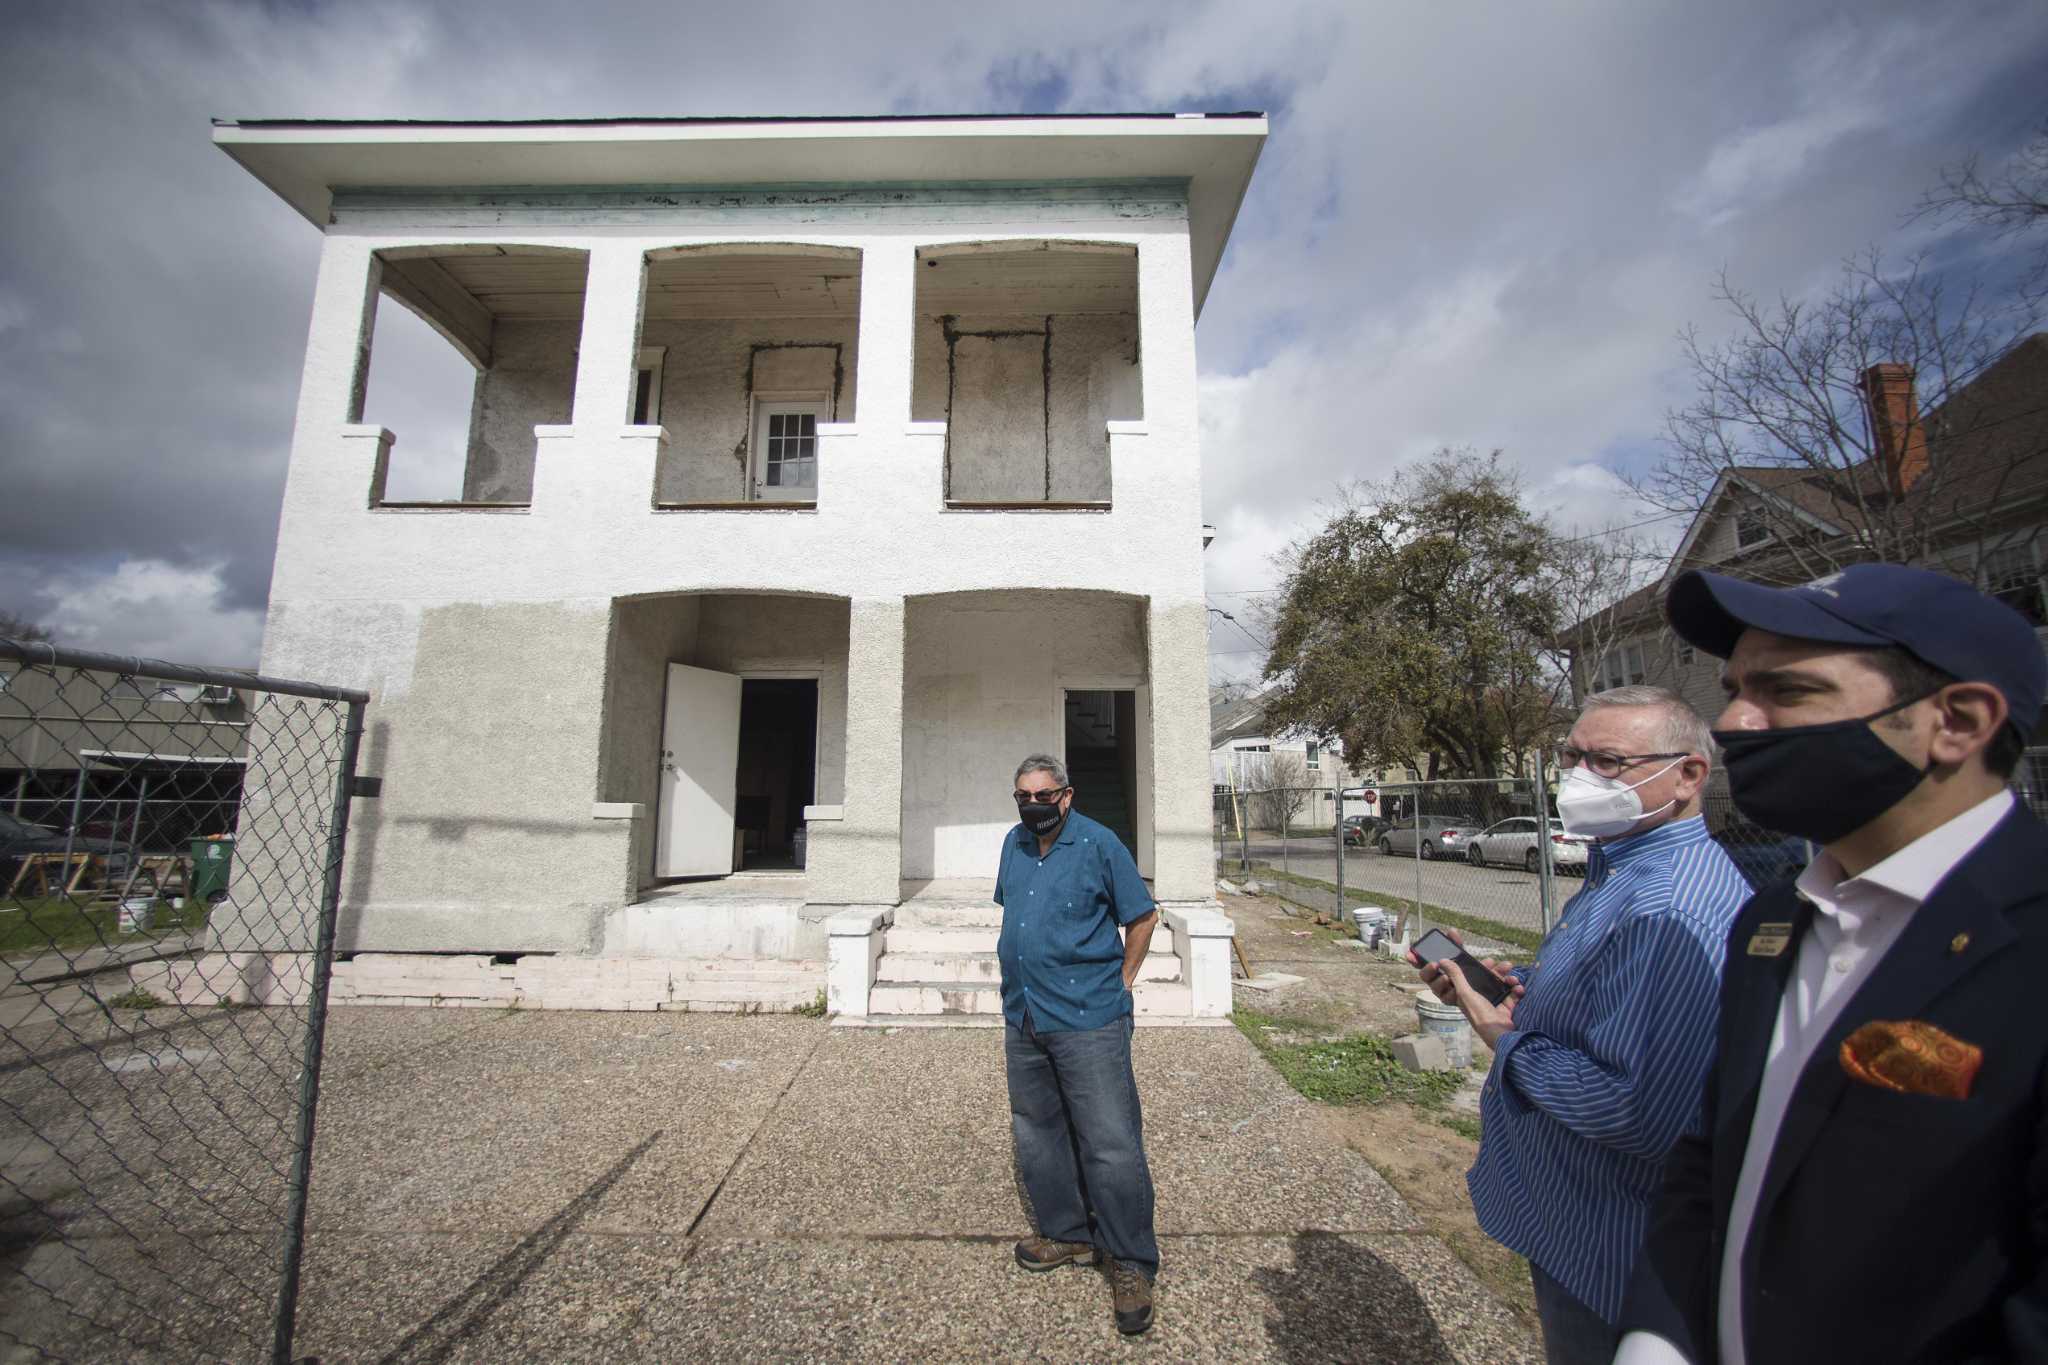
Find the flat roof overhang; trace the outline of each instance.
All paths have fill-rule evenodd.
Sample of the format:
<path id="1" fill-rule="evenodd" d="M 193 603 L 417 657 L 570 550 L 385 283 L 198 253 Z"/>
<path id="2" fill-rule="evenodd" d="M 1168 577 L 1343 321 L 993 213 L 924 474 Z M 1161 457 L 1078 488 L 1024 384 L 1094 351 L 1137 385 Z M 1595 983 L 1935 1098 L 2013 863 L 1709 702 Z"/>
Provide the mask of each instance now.
<path id="1" fill-rule="evenodd" d="M 214 143 L 312 223 L 327 227 L 336 190 L 615 189 L 619 188 L 1122 183 L 1181 180 L 1188 188 L 1194 307 L 1199 316 L 1268 131 L 1262 113 L 736 119 L 643 118 L 516 122 L 215 120 Z"/>

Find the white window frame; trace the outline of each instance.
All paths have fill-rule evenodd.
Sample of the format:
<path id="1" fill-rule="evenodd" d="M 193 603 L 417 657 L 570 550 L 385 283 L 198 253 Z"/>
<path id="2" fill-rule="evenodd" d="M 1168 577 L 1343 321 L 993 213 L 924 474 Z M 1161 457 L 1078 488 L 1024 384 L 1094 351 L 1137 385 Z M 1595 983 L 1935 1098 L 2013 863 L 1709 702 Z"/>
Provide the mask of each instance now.
<path id="1" fill-rule="evenodd" d="M 1304 756 L 1306 769 L 1310 771 L 1320 771 L 1320 744 L 1316 741 L 1310 740 L 1305 742 Z"/>
<path id="2" fill-rule="evenodd" d="M 817 501 L 819 471 L 816 465 L 820 455 L 814 455 L 814 482 L 806 491 L 809 496 L 792 496 L 784 489 L 769 490 L 765 482 L 768 419 L 772 416 L 809 413 L 821 425 L 830 420 L 830 395 L 822 391 L 793 391 L 759 391 L 753 395 L 749 445 L 749 499 L 755 501 L 803 503 Z"/>
<path id="3" fill-rule="evenodd" d="M 1738 507 L 1735 520 L 1734 535 L 1738 550 L 1747 550 L 1767 543 L 1774 538 L 1769 526 L 1767 514 L 1761 506 Z M 1745 539 L 1743 533 L 1744 521 L 1752 521 L 1761 533 L 1754 538 Z"/>
<path id="4" fill-rule="evenodd" d="M 1694 646 L 1688 643 L 1681 642 L 1678 646 L 1676 652 L 1676 660 L 1679 667 L 1690 668 L 1696 663 L 1696 652 Z"/>
<path id="5" fill-rule="evenodd" d="M 661 405 L 663 374 L 666 347 L 641 347 L 637 354 L 632 388 L 629 392 L 627 420 L 629 425 L 659 425 L 661 421 Z M 643 414 L 638 412 L 639 383 L 641 374 L 649 374 L 647 411 Z"/>

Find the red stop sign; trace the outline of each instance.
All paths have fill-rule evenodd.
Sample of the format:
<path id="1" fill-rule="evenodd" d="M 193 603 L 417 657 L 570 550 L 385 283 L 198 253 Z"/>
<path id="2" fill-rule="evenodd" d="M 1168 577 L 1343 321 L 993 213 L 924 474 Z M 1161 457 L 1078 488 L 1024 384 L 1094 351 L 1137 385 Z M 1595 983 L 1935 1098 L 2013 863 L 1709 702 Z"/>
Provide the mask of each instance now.
<path id="1" fill-rule="evenodd" d="M 1369 789 L 1362 792 L 1361 799 L 1364 804 L 1376 804 L 1376 792 Z"/>

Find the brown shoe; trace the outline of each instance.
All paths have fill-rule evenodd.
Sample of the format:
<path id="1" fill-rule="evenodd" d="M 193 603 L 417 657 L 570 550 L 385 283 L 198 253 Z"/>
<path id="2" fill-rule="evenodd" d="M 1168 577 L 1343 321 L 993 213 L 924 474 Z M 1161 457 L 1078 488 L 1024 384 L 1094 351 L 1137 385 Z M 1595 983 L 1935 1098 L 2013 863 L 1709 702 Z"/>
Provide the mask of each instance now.
<path id="1" fill-rule="evenodd" d="M 1114 1314 L 1118 1331 L 1126 1336 L 1146 1332 L 1153 1324 L 1154 1314 L 1152 1281 L 1143 1272 L 1112 1259 L 1108 1263 L 1108 1274 L 1112 1285 Z"/>
<path id="2" fill-rule="evenodd" d="M 1048 1271 L 1071 1262 L 1093 1265 L 1098 1263 L 1100 1255 L 1096 1247 L 1089 1243 L 1063 1242 L 1039 1236 L 1033 1236 L 1016 1243 L 1014 1253 L 1018 1264 L 1024 1269 L 1035 1272 Z"/>

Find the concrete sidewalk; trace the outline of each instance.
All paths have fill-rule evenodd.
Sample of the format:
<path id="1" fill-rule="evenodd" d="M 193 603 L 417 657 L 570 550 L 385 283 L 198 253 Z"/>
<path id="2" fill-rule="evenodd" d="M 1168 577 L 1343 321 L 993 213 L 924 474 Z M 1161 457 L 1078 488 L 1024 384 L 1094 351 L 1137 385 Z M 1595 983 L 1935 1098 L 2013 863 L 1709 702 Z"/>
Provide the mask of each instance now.
<path id="1" fill-rule="evenodd" d="M 1536 1361 L 1534 1345 L 1382 1180 L 1233 1030 L 1140 1030 L 1136 1046 L 1162 1243 L 1158 1326 L 1134 1342 L 1116 1336 L 1104 1277 L 1084 1268 L 1031 1276 L 1014 1267 L 1009 1248 L 1025 1226 L 1011 1171 L 999 1032 L 977 1030 L 852 1031 L 789 1016 L 521 1013 L 356 1009 L 336 1012 L 329 1035 L 297 1352 L 327 1360 L 1092 1360 L 1133 1353 L 1163 1360 Z"/>

